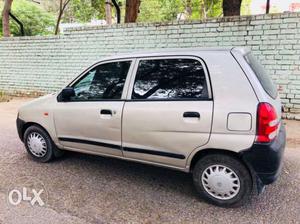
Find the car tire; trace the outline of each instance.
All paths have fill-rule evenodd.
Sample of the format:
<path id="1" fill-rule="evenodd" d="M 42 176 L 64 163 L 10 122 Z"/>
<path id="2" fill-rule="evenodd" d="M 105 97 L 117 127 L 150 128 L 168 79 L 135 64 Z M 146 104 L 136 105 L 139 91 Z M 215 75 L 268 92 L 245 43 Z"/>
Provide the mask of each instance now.
<path id="1" fill-rule="evenodd" d="M 210 154 L 205 156 L 198 160 L 193 170 L 193 181 L 196 189 L 200 196 L 209 203 L 222 207 L 237 207 L 241 206 L 248 201 L 252 193 L 253 184 L 251 176 L 248 170 L 242 162 L 232 156 L 227 155 L 223 154 Z"/>
<path id="2" fill-rule="evenodd" d="M 27 151 L 32 158 L 36 161 L 44 163 L 51 161 L 54 157 L 58 157 L 62 155 L 63 151 L 59 150 L 55 145 L 47 132 L 42 128 L 36 125 L 31 125 L 33 126 L 28 127 L 25 132 L 23 141 L 27 150 Z"/>

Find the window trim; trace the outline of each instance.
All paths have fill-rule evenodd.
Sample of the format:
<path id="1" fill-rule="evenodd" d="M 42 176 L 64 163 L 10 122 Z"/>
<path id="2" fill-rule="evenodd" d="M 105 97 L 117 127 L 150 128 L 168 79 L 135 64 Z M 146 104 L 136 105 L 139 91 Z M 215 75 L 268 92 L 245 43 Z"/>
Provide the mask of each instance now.
<path id="1" fill-rule="evenodd" d="M 130 79 L 131 76 L 134 68 L 136 59 L 134 58 L 123 58 L 121 59 L 116 59 L 100 61 L 96 63 L 95 63 L 86 69 L 79 75 L 69 83 L 66 87 L 72 87 L 86 77 L 89 73 L 92 70 L 98 66 L 105 64 L 111 63 L 128 61 L 131 62 L 125 81 L 124 86 L 122 92 L 121 98 L 119 99 L 100 99 L 80 100 L 71 100 L 63 103 L 76 102 L 99 102 L 103 101 L 106 102 L 110 101 L 114 102 L 118 101 L 122 101 L 126 100 L 126 97 L 128 93 L 128 87 Z M 61 92 L 60 92 L 57 98 L 57 102 L 61 102 L 60 98 Z"/>
<path id="2" fill-rule="evenodd" d="M 157 56 L 137 57 L 134 64 L 135 64 L 131 75 L 129 87 L 127 93 L 126 101 L 129 102 L 142 102 L 173 101 L 211 101 L 213 100 L 213 96 L 211 86 L 211 82 L 208 70 L 206 64 L 203 59 L 197 56 L 181 55 L 166 55 L 162 56 Z M 132 95 L 134 84 L 136 77 L 140 61 L 147 60 L 158 60 L 161 59 L 192 59 L 197 61 L 200 62 L 204 70 L 205 77 L 207 88 L 208 93 L 208 97 L 206 98 L 190 98 L 182 99 L 178 98 L 178 99 L 174 98 L 166 99 L 132 99 Z"/>

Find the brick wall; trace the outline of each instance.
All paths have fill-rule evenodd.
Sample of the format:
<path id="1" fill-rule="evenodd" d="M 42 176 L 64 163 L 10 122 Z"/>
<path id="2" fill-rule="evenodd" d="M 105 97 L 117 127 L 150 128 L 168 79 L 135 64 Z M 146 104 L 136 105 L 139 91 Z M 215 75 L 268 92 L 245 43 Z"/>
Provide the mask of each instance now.
<path id="1" fill-rule="evenodd" d="M 87 66 L 104 56 L 124 52 L 128 52 L 140 49 L 188 47 L 231 46 L 249 46 L 272 75 L 272 77 L 281 90 L 280 94 L 285 105 L 286 117 L 300 119 L 300 13 L 288 13 L 286 14 L 263 15 L 243 17 L 232 17 L 190 22 L 179 22 L 159 24 L 129 24 L 115 25 L 108 27 L 86 27 L 73 29 L 61 36 L 12 38 L 0 40 L 0 89 L 12 93 L 42 93 L 55 91 L 61 88 Z"/>

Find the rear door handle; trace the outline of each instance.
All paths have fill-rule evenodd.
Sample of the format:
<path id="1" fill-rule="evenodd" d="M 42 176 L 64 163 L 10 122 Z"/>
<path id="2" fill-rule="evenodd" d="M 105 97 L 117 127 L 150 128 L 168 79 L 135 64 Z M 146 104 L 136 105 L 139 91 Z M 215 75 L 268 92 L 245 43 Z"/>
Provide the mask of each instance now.
<path id="1" fill-rule="evenodd" d="M 104 109 L 103 108 L 100 112 L 101 115 L 112 115 L 112 110 Z"/>
<path id="2" fill-rule="evenodd" d="M 183 115 L 184 118 L 200 118 L 200 113 L 196 112 L 184 112 Z"/>

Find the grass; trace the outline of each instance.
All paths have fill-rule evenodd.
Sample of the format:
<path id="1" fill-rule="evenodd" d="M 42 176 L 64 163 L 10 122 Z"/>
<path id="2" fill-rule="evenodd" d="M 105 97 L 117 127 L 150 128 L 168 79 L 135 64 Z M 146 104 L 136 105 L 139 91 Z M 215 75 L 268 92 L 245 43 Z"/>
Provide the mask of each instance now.
<path id="1" fill-rule="evenodd" d="M 2 91 L 0 91 L 0 102 L 9 102 L 11 98 L 9 95 Z"/>

